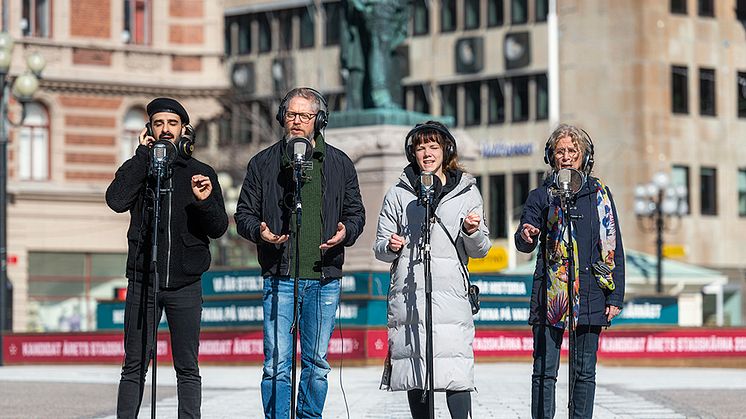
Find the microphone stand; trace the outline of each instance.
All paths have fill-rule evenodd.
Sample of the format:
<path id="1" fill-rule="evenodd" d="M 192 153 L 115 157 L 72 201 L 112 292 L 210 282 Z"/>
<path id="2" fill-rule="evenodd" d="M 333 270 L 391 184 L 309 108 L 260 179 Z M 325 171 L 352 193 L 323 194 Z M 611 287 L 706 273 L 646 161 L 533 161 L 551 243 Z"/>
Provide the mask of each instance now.
<path id="1" fill-rule="evenodd" d="M 156 419 L 157 385 L 157 356 L 158 328 L 159 318 L 157 306 L 157 297 L 160 284 L 158 266 L 158 228 L 160 224 L 160 213 L 161 207 L 160 203 L 161 193 L 162 179 L 166 176 L 167 170 L 165 162 L 157 162 L 155 165 L 155 197 L 153 207 L 154 214 L 152 228 L 151 272 L 154 272 L 154 280 L 152 281 L 153 313 L 152 317 L 153 323 L 152 329 L 153 337 L 153 343 L 151 348 L 152 370 L 151 409 L 151 418 Z M 147 302 L 144 309 L 147 314 Z"/>
<path id="2" fill-rule="evenodd" d="M 575 266 L 574 259 L 573 226 L 572 218 L 575 217 L 569 214 L 570 204 L 572 196 L 571 191 L 566 189 L 562 191 L 561 200 L 561 205 L 563 213 L 565 214 L 564 221 L 568 237 L 567 254 L 568 252 L 567 273 L 568 315 L 568 418 L 572 418 L 574 410 L 573 392 L 574 392 L 576 372 L 575 370 L 576 352 L 576 328 L 574 316 L 574 298 Z"/>
<path id="3" fill-rule="evenodd" d="M 302 202 L 301 191 L 302 181 L 303 163 L 302 159 L 296 158 L 294 161 L 294 180 L 295 184 L 294 199 L 294 210 L 296 217 L 295 242 L 295 273 L 293 295 L 293 320 L 291 329 L 293 344 L 291 367 L 292 371 L 291 382 L 291 419 L 295 419 L 296 415 L 296 399 L 297 379 L 296 375 L 297 365 L 297 349 L 299 312 L 298 307 L 299 282 L 300 266 L 300 254 L 299 250 L 302 212 Z"/>
<path id="4" fill-rule="evenodd" d="M 424 202 L 426 218 L 424 226 L 423 237 L 423 254 L 425 285 L 425 294 L 426 300 L 425 304 L 426 330 L 426 373 L 427 381 L 425 394 L 427 398 L 429 419 L 434 419 L 434 377 L 433 370 L 434 366 L 433 343 L 432 301 L 432 285 L 431 262 L 431 237 L 430 230 L 433 192 L 432 188 L 427 190 Z"/>

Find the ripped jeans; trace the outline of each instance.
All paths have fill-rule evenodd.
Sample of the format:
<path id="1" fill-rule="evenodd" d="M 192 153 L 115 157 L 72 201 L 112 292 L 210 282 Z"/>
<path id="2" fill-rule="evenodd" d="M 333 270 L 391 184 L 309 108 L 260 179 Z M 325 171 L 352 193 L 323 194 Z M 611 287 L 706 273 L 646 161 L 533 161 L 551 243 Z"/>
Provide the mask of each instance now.
<path id="1" fill-rule="evenodd" d="M 327 376 L 331 369 L 327 359 L 327 352 L 331 336 L 334 329 L 336 312 L 340 296 L 340 279 L 308 280 L 300 279 L 298 292 L 301 365 L 300 378 L 298 382 L 297 418 L 321 418 L 328 387 Z M 289 417 L 291 392 L 292 338 L 291 327 L 293 319 L 293 279 L 285 277 L 266 277 L 264 281 L 263 308 L 264 312 L 264 362 L 261 389 L 265 418 L 270 419 L 285 419 Z"/>

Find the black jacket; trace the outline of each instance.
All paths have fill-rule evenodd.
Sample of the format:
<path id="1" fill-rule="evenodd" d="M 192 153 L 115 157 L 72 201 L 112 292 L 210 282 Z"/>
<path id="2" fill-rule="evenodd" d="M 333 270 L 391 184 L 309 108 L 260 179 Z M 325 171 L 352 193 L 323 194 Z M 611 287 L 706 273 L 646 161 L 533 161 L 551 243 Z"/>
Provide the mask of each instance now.
<path id="1" fill-rule="evenodd" d="M 227 229 L 228 221 L 221 190 L 214 170 L 209 166 L 193 158 L 187 160 L 178 157 L 173 164 L 173 176 L 162 182 L 162 189 L 170 189 L 161 197 L 160 226 L 158 232 L 158 262 L 161 288 L 179 288 L 198 281 L 210 265 L 209 238 L 218 239 Z M 107 189 L 106 200 L 109 207 L 117 213 L 130 211 L 130 225 L 127 233 L 128 251 L 126 273 L 127 279 L 139 282 L 153 273 L 150 267 L 152 249 L 153 191 L 155 187 L 154 179 L 148 176 L 149 160 L 149 148 L 140 144 L 132 158 L 126 161 L 117 171 L 114 179 Z M 209 197 L 203 201 L 197 201 L 191 189 L 191 176 L 200 174 L 210 177 L 213 189 Z"/>
<path id="2" fill-rule="evenodd" d="M 281 140 L 260 152 L 250 160 L 238 202 L 235 217 L 238 234 L 257 244 L 258 258 L 264 276 L 293 276 L 289 264 L 289 254 L 293 250 L 293 238 L 279 245 L 271 244 L 262 240 L 259 233 L 261 222 L 266 222 L 270 230 L 276 234 L 289 234 L 291 222 L 295 222 L 291 212 L 293 186 L 292 169 L 283 163 L 284 141 Z M 344 152 L 326 143 L 326 152 L 321 172 L 322 176 L 322 205 L 323 237 L 325 242 L 336 233 L 338 223 L 342 222 L 346 229 L 346 237 L 342 243 L 327 250 L 322 254 L 322 277 L 331 278 L 341 277 L 344 258 L 344 247 L 353 245 L 363 230 L 365 219 L 365 212 L 360 194 L 357 176 L 353 163 Z"/>
<path id="3" fill-rule="evenodd" d="M 581 217 L 573 221 L 576 235 L 580 280 L 580 304 L 578 316 L 578 325 L 597 325 L 604 326 L 608 323 L 604 314 L 606 305 L 612 305 L 622 308 L 625 290 L 625 266 L 621 230 L 619 219 L 611 192 L 608 192 L 616 222 L 616 233 L 617 241 L 614 259 L 615 265 L 613 272 L 615 289 L 612 293 L 599 288 L 593 273 L 592 264 L 600 260 L 600 253 L 598 249 L 599 234 L 599 218 L 596 205 L 596 191 L 592 191 L 587 180 L 577 195 L 574 208 L 569 209 L 570 214 Z M 546 240 L 546 228 L 550 197 L 547 190 L 552 181 L 548 178 L 542 186 L 530 192 L 524 207 L 520 223 L 514 237 L 516 247 L 520 252 L 531 253 L 537 245 L 536 237 L 531 245 L 521 238 L 520 232 L 524 223 L 530 224 L 542 230 L 539 236 L 540 249 L 536 262 L 533 283 L 529 324 L 540 324 L 546 320 L 547 276 L 544 256 Z"/>

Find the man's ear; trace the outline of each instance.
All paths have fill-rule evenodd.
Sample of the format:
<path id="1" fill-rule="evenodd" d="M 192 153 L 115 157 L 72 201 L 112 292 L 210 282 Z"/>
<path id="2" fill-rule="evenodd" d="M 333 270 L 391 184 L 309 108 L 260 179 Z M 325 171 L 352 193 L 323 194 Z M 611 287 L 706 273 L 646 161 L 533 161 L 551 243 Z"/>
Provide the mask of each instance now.
<path id="1" fill-rule="evenodd" d="M 186 131 L 186 124 L 181 124 L 180 138 L 181 137 L 183 137 Z"/>

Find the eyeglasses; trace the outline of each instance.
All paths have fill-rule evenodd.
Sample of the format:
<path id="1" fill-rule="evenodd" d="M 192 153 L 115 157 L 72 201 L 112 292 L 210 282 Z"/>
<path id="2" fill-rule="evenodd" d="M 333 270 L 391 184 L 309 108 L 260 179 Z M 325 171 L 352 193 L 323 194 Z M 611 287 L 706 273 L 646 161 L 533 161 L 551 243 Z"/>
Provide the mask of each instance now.
<path id="1" fill-rule="evenodd" d="M 296 116 L 299 118 L 301 122 L 308 122 L 318 115 L 317 114 L 307 113 L 300 113 L 289 111 L 288 110 L 285 114 L 285 118 L 287 121 L 291 121 L 295 120 Z"/>
<path id="2" fill-rule="evenodd" d="M 555 150 L 555 155 L 559 157 L 562 157 L 566 155 L 570 157 L 570 158 L 574 158 L 578 156 L 580 150 L 576 149 L 570 149 L 562 148 L 560 149 Z"/>

